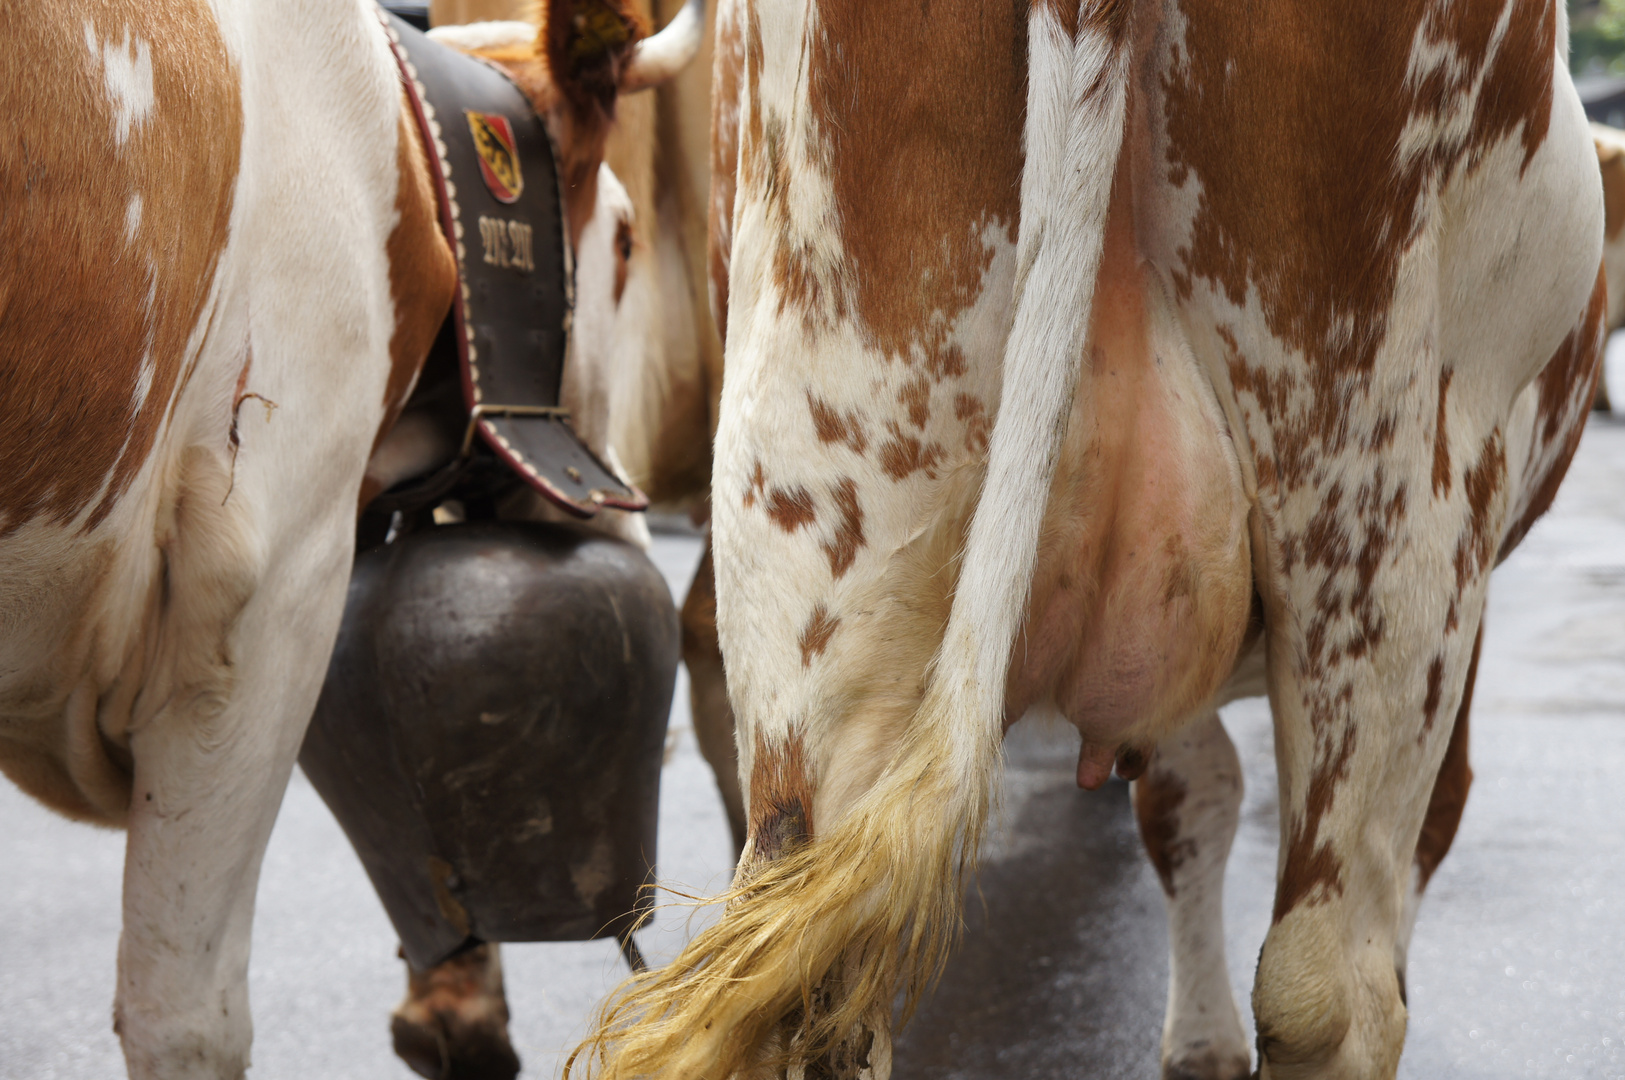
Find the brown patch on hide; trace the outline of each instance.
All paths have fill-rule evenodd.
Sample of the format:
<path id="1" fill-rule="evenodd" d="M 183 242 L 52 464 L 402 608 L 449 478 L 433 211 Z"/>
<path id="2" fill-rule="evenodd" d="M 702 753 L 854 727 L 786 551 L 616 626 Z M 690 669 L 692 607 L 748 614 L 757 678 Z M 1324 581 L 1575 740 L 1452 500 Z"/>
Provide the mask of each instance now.
<path id="1" fill-rule="evenodd" d="M 1337 745 L 1330 757 L 1319 762 L 1312 773 L 1303 814 L 1290 831 L 1272 915 L 1272 924 L 1278 923 L 1299 904 L 1343 894 L 1342 861 L 1328 839 L 1321 840 L 1320 827 L 1324 816 L 1332 808 L 1338 787 L 1347 780 L 1355 741 L 1355 730 L 1351 722 L 1346 722 Z"/>
<path id="2" fill-rule="evenodd" d="M 88 511 L 83 528 L 92 529 L 114 508 L 151 455 L 185 374 L 189 340 L 206 312 L 233 210 L 243 119 L 238 74 L 208 5 L 135 5 L 99 0 L 65 1 L 8 19 L 0 51 L 0 114 L 8 118 L 0 161 L 0 357 L 0 538 L 42 516 L 60 526 Z M 111 91 L 107 64 L 151 70 L 152 105 L 145 113 Z"/>
<path id="3" fill-rule="evenodd" d="M 1432 492 L 1435 497 L 1449 496 L 1452 486 L 1451 459 L 1449 449 L 1447 423 L 1447 395 L 1454 373 L 1454 369 L 1445 369 L 1440 372 L 1434 438 L 1434 455 L 1432 475 Z"/>
<path id="4" fill-rule="evenodd" d="M 733 214 L 740 146 L 739 115 L 741 100 L 740 80 L 744 64 L 744 43 L 738 18 L 717 18 L 711 91 L 710 170 L 710 190 L 707 208 L 707 265 L 714 319 L 718 333 L 725 339 L 727 321 Z"/>
<path id="5" fill-rule="evenodd" d="M 924 366 L 931 377 L 939 382 L 948 378 L 956 378 L 964 374 L 969 369 L 960 345 L 950 342 L 937 342 L 925 352 Z"/>
<path id="6" fill-rule="evenodd" d="M 1474 646 L 1460 703 L 1442 764 L 1433 789 L 1418 841 L 1415 858 L 1419 874 L 1419 890 L 1424 888 L 1451 847 L 1460 822 L 1473 776 L 1468 757 L 1468 729 L 1470 709 L 1482 644 L 1483 627 L 1481 622 Z"/>
<path id="7" fill-rule="evenodd" d="M 813 790 L 800 733 L 792 733 L 782 747 L 770 747 L 765 737 L 759 732 L 755 739 L 749 795 L 749 831 L 753 859 L 768 861 L 812 839 Z"/>
<path id="8" fill-rule="evenodd" d="M 1551 106 L 1556 15 L 1546 0 L 1513 0 L 1508 30 L 1493 50 L 1498 5 L 1436 5 L 1424 0 L 1397 0 L 1380 8 L 1304 7 L 1289 0 L 1266 0 L 1253 6 L 1186 4 L 1184 38 L 1165 81 L 1169 180 L 1201 192 L 1192 234 L 1173 277 L 1180 297 L 1190 298 L 1197 281 L 1209 283 L 1235 305 L 1257 300 L 1271 334 L 1305 358 L 1296 373 L 1257 373 L 1255 380 L 1301 382 L 1302 404 L 1288 411 L 1284 397 L 1265 403 L 1277 386 L 1259 386 L 1259 408 L 1269 419 L 1279 480 L 1292 490 L 1308 482 L 1322 449 L 1340 451 L 1354 432 L 1342 421 L 1354 396 L 1368 388 L 1377 352 L 1387 337 L 1401 256 L 1425 224 L 1429 196 L 1459 171 L 1475 169 L 1487 151 L 1507 137 L 1521 137 L 1525 167 L 1545 139 Z M 1405 157 L 1398 153 L 1408 126 L 1466 108 L 1472 120 Z M 1419 40 L 1447 55 L 1445 62 L 1411 76 L 1412 43 Z"/>
<path id="9" fill-rule="evenodd" d="M 1496 521 L 1493 512 L 1496 499 L 1506 483 L 1506 465 L 1504 441 L 1498 429 L 1484 443 L 1477 461 L 1464 475 L 1463 483 L 1468 502 L 1469 518 L 1458 540 L 1453 560 L 1456 592 L 1447 614 L 1445 631 L 1455 631 L 1459 621 L 1457 603 L 1469 584 L 1493 568 L 1491 560 L 1495 553 Z"/>
<path id="10" fill-rule="evenodd" d="M 413 387 L 437 333 L 449 311 L 457 286 L 456 260 L 440 229 L 438 203 L 416 120 L 403 92 L 397 151 L 398 184 L 396 200 L 397 223 L 385 245 L 396 326 L 390 340 L 390 369 L 382 401 L 384 412 L 370 452 L 375 453 L 393 427 Z M 364 483 L 360 505 L 364 507 L 376 493 L 376 480 Z"/>
<path id="11" fill-rule="evenodd" d="M 1153 768 L 1132 787 L 1133 806 L 1143 844 L 1167 896 L 1172 898 L 1176 893 L 1174 877 L 1181 864 L 1196 853 L 1195 841 L 1191 839 L 1180 840 L 1179 811 L 1188 793 L 1187 785 L 1176 775 Z"/>
<path id="12" fill-rule="evenodd" d="M 917 377 L 904 384 L 898 393 L 898 400 L 905 408 L 911 424 L 923 431 L 930 418 L 930 381 L 923 377 Z"/>
<path id="13" fill-rule="evenodd" d="M 770 519 L 785 532 L 793 532 L 813 522 L 816 516 L 812 495 L 800 487 L 785 489 L 775 487 L 768 491 L 766 511 Z"/>
<path id="14" fill-rule="evenodd" d="M 824 604 L 820 603 L 815 608 L 800 636 L 799 643 L 803 667 L 810 667 L 813 657 L 824 653 L 831 637 L 840 624 L 840 619 L 830 615 Z"/>
<path id="15" fill-rule="evenodd" d="M 824 444 L 842 443 L 855 453 L 862 455 L 868 446 L 868 439 L 861 419 L 856 412 L 842 413 L 827 402 L 808 391 L 808 403 L 817 438 Z"/>
<path id="16" fill-rule="evenodd" d="M 753 473 L 742 499 L 742 505 L 747 509 L 753 508 L 764 493 L 766 484 L 764 468 L 759 460 L 754 465 Z"/>
<path id="17" fill-rule="evenodd" d="M 1540 443 L 1549 445 L 1568 432 L 1573 401 L 1578 397 L 1590 400 L 1589 386 L 1599 367 L 1591 341 L 1600 335 L 1599 330 L 1607 312 L 1606 269 L 1599 271 L 1585 311 L 1578 324 L 1564 339 L 1537 379 L 1538 393 L 1537 414 Z"/>
<path id="18" fill-rule="evenodd" d="M 883 353 L 907 361 L 919 351 L 946 376 L 964 367 L 947 339 L 956 316 L 975 301 L 993 254 L 983 237 L 992 228 L 1014 243 L 1019 208 L 1022 123 L 1025 101 L 1025 6 L 1018 4 L 987 4 L 974 0 L 939 0 L 925 9 L 910 0 L 822 0 L 806 61 L 807 99 L 815 134 L 825 150 L 854 315 Z M 907 41 L 913 62 L 899 63 L 898 42 Z M 791 288 L 781 268 L 779 288 Z"/>
<path id="19" fill-rule="evenodd" d="M 955 417 L 964 423 L 966 428 L 965 441 L 966 450 L 973 454 L 985 453 L 988 449 L 992 425 L 984 405 L 979 399 L 964 393 L 958 393 L 954 399 Z"/>
<path id="20" fill-rule="evenodd" d="M 904 432 L 898 424 L 889 420 L 886 426 L 890 435 L 879 448 L 881 466 L 888 476 L 895 481 L 901 481 L 916 472 L 924 472 L 928 478 L 936 478 L 936 467 L 943 458 L 942 448 L 934 442 L 925 442 Z"/>
<path id="21" fill-rule="evenodd" d="M 1103 34 L 1115 44 L 1122 44 L 1128 28 L 1132 6 L 1131 0 L 1092 0 L 1086 11 L 1080 8 L 1080 21 L 1082 25 Z M 1062 9 L 1067 5 L 1059 4 Z"/>
<path id="22" fill-rule="evenodd" d="M 1036 0 L 1033 7 L 1046 9 L 1068 37 L 1076 38 L 1081 4 L 1065 0 Z"/>
<path id="23" fill-rule="evenodd" d="M 1079 35 L 1080 26 L 1104 35 L 1114 43 L 1120 43 L 1127 29 L 1131 6 L 1128 0 L 1085 0 L 1081 4 L 1075 0 L 1039 0 L 1036 5 L 1046 8 L 1067 35 L 1075 39 Z"/>
<path id="24" fill-rule="evenodd" d="M 1305 633 L 1308 669 L 1313 674 L 1322 673 L 1348 659 L 1362 659 L 1383 642 L 1386 632 L 1386 617 L 1372 590 L 1397 531 L 1398 523 L 1406 517 L 1408 485 L 1402 480 L 1390 485 L 1384 469 L 1378 465 L 1349 498 L 1341 483 L 1333 482 L 1326 491 L 1319 506 L 1300 535 L 1286 538 L 1282 545 L 1283 561 L 1288 571 L 1301 561 L 1305 569 L 1320 570 L 1324 575 Z M 1334 637 L 1334 631 L 1346 617 L 1352 624 L 1342 638 Z M 1342 572 L 1353 570 L 1353 582 L 1347 581 Z"/>
<path id="25" fill-rule="evenodd" d="M 1444 666 L 1444 657 L 1440 655 L 1434 657 L 1428 666 L 1426 691 L 1423 708 L 1424 718 L 1423 728 L 1424 732 L 1431 730 L 1438 709 L 1441 703 Z"/>
<path id="26" fill-rule="evenodd" d="M 833 501 L 839 517 L 833 539 L 822 546 L 829 561 L 832 575 L 839 579 L 851 566 L 858 552 L 866 543 L 863 526 L 864 515 L 858 499 L 856 483 L 850 478 L 843 478 L 836 486 L 833 492 Z"/>

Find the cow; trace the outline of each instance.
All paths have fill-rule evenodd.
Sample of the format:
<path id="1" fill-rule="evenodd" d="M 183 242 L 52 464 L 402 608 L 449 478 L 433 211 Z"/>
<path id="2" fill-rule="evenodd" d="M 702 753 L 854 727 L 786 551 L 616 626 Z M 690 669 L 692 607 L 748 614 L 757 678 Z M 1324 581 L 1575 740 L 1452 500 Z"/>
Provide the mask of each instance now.
<path id="1" fill-rule="evenodd" d="M 725 370 L 711 491 L 718 624 L 745 785 L 750 837 L 720 919 L 667 967 L 635 978 L 607 1005 L 572 1068 L 606 1077 L 889 1076 L 893 1001 L 905 1019 L 946 958 L 992 804 L 1002 732 L 1029 711 L 1059 712 L 1080 730 L 1079 784 L 1140 775 L 1137 812 L 1170 899 L 1176 961 L 1162 1051 L 1165 1077 L 1246 1076 L 1250 1059 L 1215 934 L 1222 838 L 1236 814 L 1234 750 L 1212 710 L 1227 697 L 1262 685 L 1273 706 L 1282 813 L 1276 900 L 1252 989 L 1260 1078 L 1394 1076 L 1404 1039 L 1404 959 L 1417 898 L 1446 847 L 1467 789 L 1465 716 L 1489 573 L 1551 503 L 1590 409 L 1606 303 L 1597 161 L 1566 67 L 1566 12 L 1552 0 L 1412 0 L 1396 5 L 1225 4 L 1216 0 L 1031 0 L 1011 3 L 730 0 L 719 9 L 713 89 L 712 284 L 724 326 Z"/>
<path id="2" fill-rule="evenodd" d="M 1608 282 L 1607 325 L 1610 331 L 1620 329 L 1625 323 L 1625 132 L 1593 121 L 1591 129 L 1601 174 L 1604 196 L 1605 216 L 1603 253 Z M 1605 373 L 1598 383 L 1595 406 L 1599 411 L 1610 412 L 1611 406 Z"/>
<path id="3" fill-rule="evenodd" d="M 617 300 L 603 351 L 609 363 L 582 369 L 602 375 L 585 441 L 617 464 L 660 508 L 703 518 L 710 471 L 710 439 L 720 378 L 721 350 L 705 293 L 705 187 L 708 177 L 708 25 L 695 20 L 697 58 L 650 94 L 620 97 L 604 149 L 604 165 L 627 209 L 613 223 Z M 514 1075 L 519 1059 L 513 1050 L 499 944 L 489 942 L 463 951 L 425 972 L 406 968 L 406 994 L 389 1017 L 394 1051 L 421 1075 Z M 697 742 L 715 774 L 737 854 L 744 841 L 744 812 L 728 708 L 708 599 L 707 576 L 703 569 L 682 610 L 682 632 Z M 467 0 L 431 6 L 432 37 L 519 75 L 539 43 L 530 5 L 504 0 Z M 641 516 L 606 510 L 586 524 L 647 547 Z M 529 498 L 501 513 L 514 521 L 557 517 L 546 502 Z M 672 24 L 688 0 L 670 0 L 654 10 L 633 6 L 650 23 Z M 421 471 L 428 457 L 414 452 L 412 471 Z M 440 431 L 435 441 L 443 456 L 449 435 Z"/>
<path id="4" fill-rule="evenodd" d="M 1601 172 L 1605 211 L 1603 258 L 1608 269 L 1608 293 L 1607 322 L 1611 330 L 1625 324 L 1625 131 L 1592 122 L 1591 131 Z"/>
<path id="5" fill-rule="evenodd" d="M 132 1078 L 242 1077 L 252 1034 L 245 977 L 259 864 L 326 667 L 345 597 L 359 507 L 400 469 L 400 440 L 384 446 L 454 293 L 456 265 L 439 223 L 431 166 L 377 9 L 370 3 L 71 0 L 32 6 L 0 44 L 0 97 L 12 125 L 0 148 L 0 458 L 8 466 L 0 490 L 0 771 L 48 806 L 76 819 L 128 830 L 114 1022 Z M 670 76 L 678 56 L 614 0 L 554 0 L 545 6 L 551 49 L 523 72 L 557 144 L 568 205 L 566 232 L 580 253 L 576 335 L 566 366 L 566 392 L 591 396 L 615 304 L 620 228 L 631 206 L 600 165 L 617 94 Z"/>
<path id="6" fill-rule="evenodd" d="M 581 433 L 592 448 L 618 465 L 658 508 L 703 519 L 710 474 L 710 443 L 720 382 L 720 348 L 706 293 L 705 191 L 709 167 L 709 26 L 694 19 L 696 59 L 649 94 L 620 97 L 604 148 L 604 176 L 615 192 L 597 250 L 613 251 L 614 310 L 603 351 L 606 363 L 582 366 L 599 384 L 588 396 L 572 384 L 564 388 L 573 416 L 591 415 Z M 498 943 L 469 948 L 426 972 L 406 967 L 407 993 L 390 1016 L 395 1052 L 421 1075 L 514 1075 L 520 1067 L 508 1034 L 509 1015 Z M 737 854 L 746 835 L 741 788 L 708 591 L 709 575 L 703 568 L 683 607 L 683 642 L 697 743 L 714 772 Z M 517 74 L 539 43 L 531 4 L 505 0 L 465 0 L 431 5 L 432 37 Z M 448 452 L 458 433 L 439 431 L 425 440 L 426 427 L 402 424 L 392 434 L 404 463 L 381 486 L 423 470 Z M 584 524 L 645 547 L 650 543 L 641 515 L 606 510 Z M 502 510 L 502 517 L 518 520 L 558 519 L 547 502 L 529 497 Z M 632 5 L 645 22 L 671 25 L 689 0 L 668 0 L 653 9 Z M 578 253 L 582 275 L 591 275 L 590 253 Z"/>

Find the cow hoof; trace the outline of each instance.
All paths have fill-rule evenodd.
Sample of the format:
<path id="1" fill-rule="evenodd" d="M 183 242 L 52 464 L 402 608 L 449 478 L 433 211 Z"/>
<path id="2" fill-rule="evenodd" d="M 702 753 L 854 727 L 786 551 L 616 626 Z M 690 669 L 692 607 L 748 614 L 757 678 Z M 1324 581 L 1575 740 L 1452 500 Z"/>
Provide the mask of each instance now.
<path id="1" fill-rule="evenodd" d="M 416 1073 L 431 1080 L 512 1080 L 519 1074 L 520 1062 L 508 1039 L 505 1027 L 470 1026 L 455 1016 L 439 1013 L 420 1019 L 398 1014 L 391 1019 L 394 1052 Z"/>
<path id="2" fill-rule="evenodd" d="M 416 1073 L 431 1080 L 514 1080 L 521 1065 L 508 1037 L 508 1011 L 502 987 L 500 961 L 495 949 L 487 944 L 458 955 L 425 973 L 409 972 L 409 995 L 396 1010 L 390 1023 L 395 1053 Z"/>
<path id="3" fill-rule="evenodd" d="M 1252 1070 L 1250 1056 L 1244 1053 L 1239 1057 L 1209 1053 L 1182 1058 L 1177 1061 L 1164 1061 L 1160 1080 L 1254 1080 L 1256 1075 Z"/>

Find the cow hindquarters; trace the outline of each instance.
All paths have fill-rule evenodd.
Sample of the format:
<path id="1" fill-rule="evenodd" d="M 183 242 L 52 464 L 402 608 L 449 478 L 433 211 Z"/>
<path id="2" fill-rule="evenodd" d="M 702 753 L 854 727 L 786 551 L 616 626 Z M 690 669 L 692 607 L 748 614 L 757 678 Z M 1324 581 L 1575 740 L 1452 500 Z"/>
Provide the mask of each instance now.
<path id="1" fill-rule="evenodd" d="M 1226 861 L 1238 825 L 1244 782 L 1236 750 L 1215 711 L 1160 742 L 1145 774 L 1133 784 L 1133 801 L 1142 839 L 1162 884 L 1168 911 L 1170 947 L 1170 988 L 1161 1049 L 1163 1080 L 1237 1080 L 1251 1073 L 1250 1047 L 1231 988 L 1224 949 L 1223 886 Z"/>
<path id="2" fill-rule="evenodd" d="M 740 725 L 740 745 L 784 766 L 807 758 L 806 784 L 787 783 L 780 799 L 764 800 L 752 765 L 750 839 L 725 914 L 664 968 L 640 975 L 601 1014 L 594 1033 L 571 1060 L 592 1078 L 811 1075 L 884 1080 L 891 1073 L 886 1027 L 901 990 L 905 1017 L 937 973 L 958 931 L 961 887 L 980 846 L 1003 729 L 1005 675 L 1031 577 L 1046 497 L 1084 349 L 1127 93 L 1127 5 L 1089 0 L 1073 21 L 1038 3 L 1029 14 L 1029 78 L 1014 314 L 1005 346 L 999 417 L 990 436 L 985 483 L 963 549 L 950 615 L 928 677 L 929 651 L 920 649 L 885 711 L 905 721 L 897 741 L 882 735 L 857 769 L 826 769 L 831 731 L 885 727 L 838 704 L 814 719 L 781 711 L 787 694 L 752 697 L 757 671 L 777 670 L 758 629 L 751 605 L 767 598 L 756 575 L 769 559 L 750 539 L 766 526 L 727 491 L 751 468 L 748 446 L 760 437 L 740 390 L 723 389 L 714 496 L 720 630 Z M 739 287 L 752 254 L 735 238 L 730 286 L 729 369 L 733 387 L 749 386 L 752 344 L 740 334 L 748 306 Z M 861 554 L 832 559 L 831 573 L 874 581 L 885 557 L 871 541 Z M 806 671 L 824 650 L 821 619 L 801 639 Z M 818 699 L 840 700 L 830 679 Z"/>

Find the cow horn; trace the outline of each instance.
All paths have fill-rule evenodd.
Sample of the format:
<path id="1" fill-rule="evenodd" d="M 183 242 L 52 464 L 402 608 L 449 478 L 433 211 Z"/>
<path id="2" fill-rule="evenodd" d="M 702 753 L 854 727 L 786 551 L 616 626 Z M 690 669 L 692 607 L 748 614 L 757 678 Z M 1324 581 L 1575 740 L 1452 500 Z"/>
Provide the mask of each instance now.
<path id="1" fill-rule="evenodd" d="M 637 43 L 621 74 L 618 87 L 622 93 L 629 93 L 653 87 L 677 75 L 699 52 L 705 28 L 705 0 L 689 0 L 675 17 L 657 33 Z"/>

